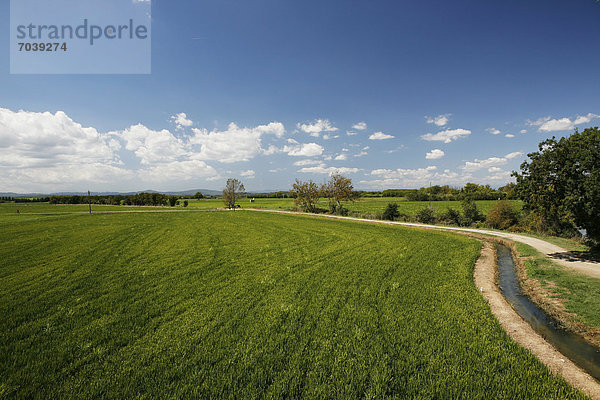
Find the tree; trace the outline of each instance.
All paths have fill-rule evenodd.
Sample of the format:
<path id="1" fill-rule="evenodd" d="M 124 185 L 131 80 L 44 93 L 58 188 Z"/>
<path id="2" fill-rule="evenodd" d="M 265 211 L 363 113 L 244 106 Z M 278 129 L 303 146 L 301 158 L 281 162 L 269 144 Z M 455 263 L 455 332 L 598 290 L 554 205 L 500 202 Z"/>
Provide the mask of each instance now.
<path id="1" fill-rule="evenodd" d="M 311 180 L 307 182 L 303 182 L 297 179 L 294 184 L 290 193 L 294 198 L 296 205 L 305 211 L 310 212 L 316 212 L 316 205 L 318 201 L 321 196 L 321 191 L 316 183 Z"/>
<path id="2" fill-rule="evenodd" d="M 169 205 L 170 207 L 174 207 L 176 204 L 178 199 L 177 196 L 169 196 L 168 199 Z"/>
<path id="3" fill-rule="evenodd" d="M 399 217 L 400 217 L 400 213 L 398 210 L 398 204 L 394 203 L 389 203 L 383 213 L 382 218 L 384 220 L 388 220 L 393 221 Z"/>
<path id="4" fill-rule="evenodd" d="M 518 224 L 519 220 L 519 215 L 518 211 L 514 209 L 509 201 L 503 200 L 498 202 L 492 207 L 488 213 L 486 220 L 486 224 L 493 228 L 498 229 L 508 229 L 513 226 Z"/>
<path id="5" fill-rule="evenodd" d="M 228 178 L 225 189 L 223 189 L 223 199 L 226 207 L 231 209 L 235 208 L 236 201 L 240 198 L 245 191 L 244 185 L 238 179 Z"/>
<path id="6" fill-rule="evenodd" d="M 203 199 L 204 197 L 204 195 L 200 192 L 196 192 L 196 193 L 193 197 L 197 199 Z"/>
<path id="7" fill-rule="evenodd" d="M 516 193 L 524 202 L 524 209 L 542 217 L 545 226 L 555 233 L 564 233 L 573 232 L 575 228 L 584 228 L 587 232 L 588 238 L 594 247 L 600 247 L 600 130 L 596 127 L 579 132 L 576 128 L 574 135 L 557 140 L 553 137 L 540 143 L 538 147 L 539 151 L 528 154 L 530 161 L 521 164 L 521 173 L 513 172 L 517 180 Z"/>
<path id="8" fill-rule="evenodd" d="M 476 222 L 483 221 L 485 218 L 481 212 L 478 209 L 475 202 L 471 198 L 467 197 L 461 203 L 462 208 L 463 212 L 463 220 L 461 225 L 469 226 Z"/>
<path id="9" fill-rule="evenodd" d="M 322 193 L 328 198 L 331 211 L 334 213 L 344 214 L 344 210 L 342 202 L 347 201 L 354 201 L 358 195 L 358 193 L 354 191 L 351 179 L 345 177 L 340 174 L 332 174 L 329 181 L 322 186 Z"/>

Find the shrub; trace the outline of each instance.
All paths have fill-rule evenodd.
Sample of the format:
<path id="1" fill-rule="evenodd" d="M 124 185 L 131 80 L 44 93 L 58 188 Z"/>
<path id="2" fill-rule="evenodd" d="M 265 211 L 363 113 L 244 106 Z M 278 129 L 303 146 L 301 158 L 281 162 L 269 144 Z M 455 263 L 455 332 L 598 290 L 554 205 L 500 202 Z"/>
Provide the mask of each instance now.
<path id="1" fill-rule="evenodd" d="M 458 225 L 462 224 L 461 223 L 461 215 L 459 211 L 452 208 L 448 208 L 447 211 L 440 216 L 440 220 L 447 224 Z"/>
<path id="2" fill-rule="evenodd" d="M 187 207 L 189 203 L 188 204 L 188 200 L 184 200 L 183 206 L 186 207 Z"/>
<path id="3" fill-rule="evenodd" d="M 508 201 L 503 200 L 498 202 L 492 207 L 488 213 L 486 220 L 487 225 L 492 228 L 499 229 L 508 229 L 512 226 L 517 225 L 519 221 L 519 214 L 512 206 Z"/>
<path id="4" fill-rule="evenodd" d="M 383 211 L 382 219 L 385 220 L 393 221 L 400 217 L 400 213 L 398 210 L 398 205 L 395 203 L 389 203 L 386 208 L 384 212 Z"/>
<path id="5" fill-rule="evenodd" d="M 484 215 L 478 210 L 476 204 L 471 198 L 467 198 L 462 201 L 463 217 L 460 225 L 469 226 L 480 221 L 484 221 L 485 219 Z"/>
<path id="6" fill-rule="evenodd" d="M 416 218 L 418 222 L 428 224 L 432 224 L 436 222 L 436 219 L 434 214 L 434 210 L 430 208 L 423 208 L 416 213 Z"/>

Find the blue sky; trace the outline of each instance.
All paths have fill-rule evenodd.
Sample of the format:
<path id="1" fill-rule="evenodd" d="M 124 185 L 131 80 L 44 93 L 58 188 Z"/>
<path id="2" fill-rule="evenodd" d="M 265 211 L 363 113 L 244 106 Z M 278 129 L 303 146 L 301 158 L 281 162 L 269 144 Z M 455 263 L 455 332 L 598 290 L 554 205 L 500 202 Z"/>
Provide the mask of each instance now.
<path id="1" fill-rule="evenodd" d="M 600 3 L 593 0 L 545 1 L 270 1 L 152 1 L 152 73 L 148 75 L 10 75 L 8 36 L 0 39 L 0 128 L 0 192 L 95 191 L 221 189 L 228 177 L 239 177 L 249 190 L 288 189 L 296 178 L 321 182 L 336 170 L 352 178 L 356 189 L 412 188 L 432 184 L 461 185 L 468 181 L 500 186 L 510 181 L 510 174 L 544 138 L 571 134 L 576 127 L 600 126 Z M 0 2 L 0 32 L 9 32 L 9 1 Z"/>

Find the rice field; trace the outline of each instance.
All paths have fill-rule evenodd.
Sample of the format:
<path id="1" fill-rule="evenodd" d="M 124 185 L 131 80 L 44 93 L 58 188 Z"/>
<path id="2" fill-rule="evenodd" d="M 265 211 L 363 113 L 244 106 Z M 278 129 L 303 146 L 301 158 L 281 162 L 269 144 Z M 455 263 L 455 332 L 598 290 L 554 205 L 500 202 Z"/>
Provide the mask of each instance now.
<path id="1" fill-rule="evenodd" d="M 554 375 L 504 333 L 471 280 L 480 242 L 459 235 L 302 216 L 220 211 L 214 212 L 96 214 L 1 214 L 0 223 L 0 398 L 397 398 L 550 399 L 585 398 Z"/>

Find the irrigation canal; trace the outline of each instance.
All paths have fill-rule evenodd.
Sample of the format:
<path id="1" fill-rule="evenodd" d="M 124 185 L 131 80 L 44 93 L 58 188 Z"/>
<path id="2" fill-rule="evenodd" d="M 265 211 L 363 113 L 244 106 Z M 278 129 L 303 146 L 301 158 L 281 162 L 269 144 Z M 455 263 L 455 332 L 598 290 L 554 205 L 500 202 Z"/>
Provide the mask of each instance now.
<path id="1" fill-rule="evenodd" d="M 531 301 L 522 293 L 511 251 L 507 246 L 497 244 L 498 273 L 499 285 L 502 293 L 520 316 L 527 322 L 543 337 L 559 351 L 600 382 L 600 350 L 588 343 L 580 336 L 564 329 L 551 317 Z"/>

